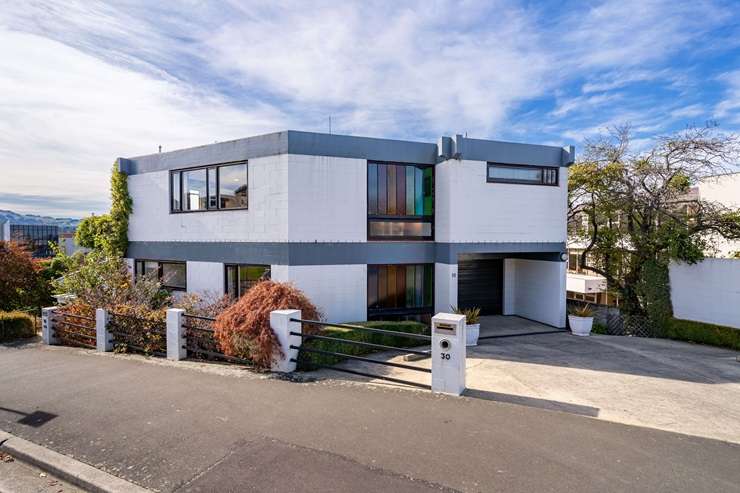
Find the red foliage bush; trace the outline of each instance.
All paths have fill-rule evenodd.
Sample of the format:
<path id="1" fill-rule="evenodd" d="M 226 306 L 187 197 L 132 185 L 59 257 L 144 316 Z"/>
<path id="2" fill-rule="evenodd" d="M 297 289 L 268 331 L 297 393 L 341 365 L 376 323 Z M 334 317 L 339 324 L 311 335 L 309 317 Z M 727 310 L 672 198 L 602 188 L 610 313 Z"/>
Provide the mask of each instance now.
<path id="1" fill-rule="evenodd" d="M 291 284 L 265 280 L 252 287 L 234 304 L 219 315 L 214 323 L 214 334 L 224 354 L 251 360 L 256 367 L 265 369 L 270 367 L 274 356 L 281 353 L 276 337 L 270 326 L 270 312 L 274 310 L 287 309 L 301 309 L 302 319 L 321 320 L 322 315 L 301 290 Z M 306 333 L 315 331 L 316 327 L 307 327 Z"/>

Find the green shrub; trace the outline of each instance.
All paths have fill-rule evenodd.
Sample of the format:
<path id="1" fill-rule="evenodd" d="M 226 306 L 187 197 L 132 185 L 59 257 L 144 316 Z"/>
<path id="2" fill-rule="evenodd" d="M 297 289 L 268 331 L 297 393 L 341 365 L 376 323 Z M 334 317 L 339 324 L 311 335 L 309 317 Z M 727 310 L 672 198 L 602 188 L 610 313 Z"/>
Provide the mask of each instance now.
<path id="1" fill-rule="evenodd" d="M 29 338 L 36 335 L 33 318 L 28 314 L 21 312 L 14 311 L 12 312 L 0 312 L 0 342 L 4 342 L 22 338 Z"/>
<path id="2" fill-rule="evenodd" d="M 607 326 L 601 323 L 597 322 L 594 321 L 592 328 L 592 334 L 608 335 L 608 330 Z"/>
<path id="3" fill-rule="evenodd" d="M 332 327 L 324 327 L 316 334 L 331 337 L 335 337 L 348 340 L 400 347 L 412 347 L 424 345 L 424 341 L 418 339 L 392 335 L 379 334 L 361 330 Z M 378 349 L 354 344 L 348 344 L 337 341 L 331 341 L 315 339 L 303 342 L 306 348 L 343 353 L 353 355 L 362 355 L 382 351 Z M 348 324 L 384 330 L 420 334 L 429 334 L 429 328 L 422 323 L 411 321 L 367 321 Z M 324 365 L 331 365 L 343 360 L 344 358 L 333 356 L 306 352 L 301 356 L 301 369 L 309 369 L 311 362 Z"/>
<path id="4" fill-rule="evenodd" d="M 664 333 L 666 338 L 709 345 L 728 348 L 736 350 L 740 350 L 740 329 L 686 320 L 682 320 L 671 318 L 668 323 Z"/>

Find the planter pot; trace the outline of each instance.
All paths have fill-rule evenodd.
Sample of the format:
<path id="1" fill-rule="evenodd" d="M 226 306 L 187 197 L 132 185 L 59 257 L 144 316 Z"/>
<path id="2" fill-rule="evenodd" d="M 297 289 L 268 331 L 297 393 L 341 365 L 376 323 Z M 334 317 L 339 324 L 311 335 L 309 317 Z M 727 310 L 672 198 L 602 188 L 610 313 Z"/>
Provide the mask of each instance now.
<path id="1" fill-rule="evenodd" d="M 573 315 L 568 315 L 569 324 L 572 334 L 578 336 L 586 336 L 590 335 L 592 329 L 593 323 L 593 317 L 580 317 Z"/>
<path id="2" fill-rule="evenodd" d="M 476 346 L 478 341 L 480 329 L 480 323 L 476 324 L 466 324 L 466 346 Z"/>

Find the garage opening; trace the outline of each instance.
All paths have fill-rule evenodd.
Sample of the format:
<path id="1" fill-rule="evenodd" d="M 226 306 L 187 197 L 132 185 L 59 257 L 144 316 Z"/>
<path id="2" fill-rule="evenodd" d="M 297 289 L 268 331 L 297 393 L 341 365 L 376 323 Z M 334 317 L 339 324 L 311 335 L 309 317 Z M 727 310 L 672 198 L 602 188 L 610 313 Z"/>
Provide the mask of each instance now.
<path id="1" fill-rule="evenodd" d="M 482 315 L 499 315 L 503 313 L 503 259 L 491 259 L 459 258 L 458 263 L 458 303 L 460 308 L 480 307 Z"/>

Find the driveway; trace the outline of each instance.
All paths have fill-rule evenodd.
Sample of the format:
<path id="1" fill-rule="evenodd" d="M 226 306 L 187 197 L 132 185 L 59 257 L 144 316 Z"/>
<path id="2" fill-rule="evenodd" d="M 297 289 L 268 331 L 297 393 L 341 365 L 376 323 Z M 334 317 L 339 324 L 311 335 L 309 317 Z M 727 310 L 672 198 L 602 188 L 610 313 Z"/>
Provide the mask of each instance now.
<path id="1" fill-rule="evenodd" d="M 482 340 L 477 347 L 467 348 L 467 396 L 571 413 L 616 422 L 665 430 L 740 443 L 740 352 L 668 340 L 597 335 L 578 337 L 562 333 Z M 554 330 L 548 326 L 513 316 L 490 316 L 481 318 L 481 337 L 485 336 Z M 383 374 L 419 381 L 428 381 L 428 375 L 381 366 Z M 352 363 L 353 367 L 363 366 L 367 371 L 378 372 L 377 365 L 359 365 Z M 414 364 L 429 367 L 431 361 L 425 360 Z M 387 359 L 401 360 L 388 354 Z"/>
<path id="2" fill-rule="evenodd" d="M 178 363 L 76 349 L 27 344 L 14 346 L 0 345 L 0 429 L 48 447 L 133 482 L 160 491 L 292 491 L 296 492 L 459 491 L 643 492 L 740 492 L 740 445 L 597 420 L 570 413 L 564 413 L 482 399 L 441 396 L 419 391 L 404 391 L 337 380 L 309 383 L 283 381 L 231 367 L 184 362 Z"/>

